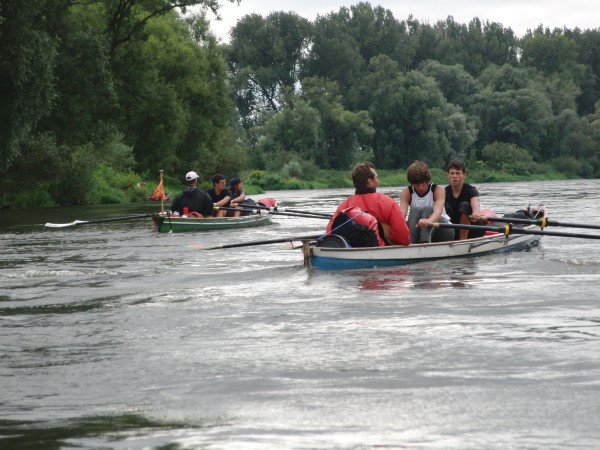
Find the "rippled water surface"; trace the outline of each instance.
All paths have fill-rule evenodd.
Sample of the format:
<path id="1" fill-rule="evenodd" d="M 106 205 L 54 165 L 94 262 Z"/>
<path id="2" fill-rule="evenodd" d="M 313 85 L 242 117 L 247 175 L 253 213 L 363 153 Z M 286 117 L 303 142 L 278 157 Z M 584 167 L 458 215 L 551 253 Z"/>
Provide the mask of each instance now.
<path id="1" fill-rule="evenodd" d="M 202 246 L 321 233 L 324 220 L 273 216 L 274 225 L 252 229 L 188 234 L 153 234 L 150 218 L 48 230 L 42 224 L 98 219 L 147 211 L 150 206 L 127 206 L 0 212 L 0 448 L 212 449 L 531 448 L 600 448 L 600 240 L 544 236 L 541 245 L 529 251 L 396 267 L 332 272 L 304 268 L 300 251 L 281 244 L 206 251 Z M 600 180 L 585 181 L 479 184 L 483 206 L 504 213 L 544 203 L 552 218 L 564 223 L 600 224 Z M 331 213 L 350 190 L 269 192 L 283 207 Z M 582 234 L 595 231 L 555 226 L 560 231 Z M 398 189 L 383 190 L 398 198 Z"/>

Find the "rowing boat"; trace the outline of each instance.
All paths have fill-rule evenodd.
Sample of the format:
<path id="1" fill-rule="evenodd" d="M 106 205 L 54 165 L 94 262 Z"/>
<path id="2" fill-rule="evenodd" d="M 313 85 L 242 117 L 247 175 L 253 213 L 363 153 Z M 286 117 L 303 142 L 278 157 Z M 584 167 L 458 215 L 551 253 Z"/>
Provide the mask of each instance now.
<path id="1" fill-rule="evenodd" d="M 199 218 L 180 216 L 176 216 L 166 213 L 160 213 L 153 216 L 155 230 L 162 233 L 177 232 L 193 232 L 209 230 L 220 230 L 255 227 L 272 224 L 271 216 L 264 214 L 253 214 L 245 216 L 235 217 L 221 217 Z"/>
<path id="2" fill-rule="evenodd" d="M 379 266 L 404 265 L 433 260 L 481 255 L 486 254 L 522 250 L 536 245 L 542 237 L 538 235 L 505 235 L 501 233 L 496 233 L 479 238 L 437 243 L 413 244 L 406 246 L 395 246 L 356 248 L 344 248 L 320 247 L 313 245 L 305 246 L 305 260 L 310 266 L 322 269 L 349 269 Z"/>
<path id="3" fill-rule="evenodd" d="M 337 238 L 331 239 L 322 246 L 318 241 L 309 242 L 303 241 L 303 248 L 305 265 L 321 269 L 351 269 L 381 266 L 387 266 L 404 265 L 435 260 L 464 257 L 469 257 L 511 251 L 518 251 L 530 248 L 539 243 L 541 236 L 534 234 L 520 234 L 488 233 L 482 237 L 463 240 L 435 243 L 413 244 L 406 246 L 394 246 L 351 248 L 345 245 L 343 239 Z M 536 225 L 522 227 L 523 230 L 542 230 Z"/>

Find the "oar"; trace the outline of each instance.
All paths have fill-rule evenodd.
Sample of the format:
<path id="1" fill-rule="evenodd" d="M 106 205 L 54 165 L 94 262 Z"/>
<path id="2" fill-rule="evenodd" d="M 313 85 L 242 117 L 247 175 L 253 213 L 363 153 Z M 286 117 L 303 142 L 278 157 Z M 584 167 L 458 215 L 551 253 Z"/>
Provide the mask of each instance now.
<path id="1" fill-rule="evenodd" d="M 118 221 L 122 221 L 131 220 L 150 217 L 152 215 L 147 213 L 143 215 L 137 215 L 121 217 L 105 219 L 94 220 L 84 221 L 80 220 L 76 220 L 72 222 L 66 223 L 46 223 L 44 227 L 53 228 L 62 228 L 71 227 L 79 225 L 83 225 L 99 223 Z"/>
<path id="2" fill-rule="evenodd" d="M 319 215 L 311 213 L 298 213 L 286 212 L 270 211 L 266 211 L 265 210 L 266 214 L 281 215 L 296 217 L 311 218 L 327 219 L 331 218 L 323 215 Z M 255 214 L 259 213 L 260 209 L 241 208 L 217 207 L 213 208 L 218 210 L 233 211 L 244 211 L 251 212 Z M 254 208 L 254 206 L 250 207 Z"/>
<path id="3" fill-rule="evenodd" d="M 600 229 L 600 225 L 585 224 L 579 223 L 567 223 L 546 219 L 525 219 L 521 218 L 499 217 L 482 217 L 482 220 L 492 221 L 493 222 L 516 223 L 535 225 L 543 227 L 550 226 L 559 226 L 576 228 L 595 229 Z"/>
<path id="4" fill-rule="evenodd" d="M 193 247 L 202 250 L 209 250 L 222 249 L 243 247 L 250 246 L 254 246 L 271 244 L 287 242 L 299 241 L 314 240 L 319 238 L 323 236 L 323 234 L 318 234 L 320 235 L 296 236 L 284 238 L 265 240 L 255 241 L 251 241 L 240 243 L 226 244 L 209 247 Z"/>
<path id="5" fill-rule="evenodd" d="M 575 233 L 571 233 L 552 231 L 535 230 L 512 227 L 508 225 L 502 227 L 498 226 L 486 226 L 462 224 L 440 223 L 433 223 L 432 226 L 438 228 L 448 228 L 473 230 L 499 232 L 506 235 L 513 234 L 524 234 L 548 236 L 570 237 L 577 238 L 600 239 L 600 235 L 595 235 Z"/>
<path id="6" fill-rule="evenodd" d="M 242 203 L 232 203 L 232 205 L 237 205 L 248 208 L 267 210 L 271 212 L 284 212 L 302 214 L 306 214 L 312 216 L 319 216 L 330 219 L 333 216 L 330 214 L 316 212 L 296 210 L 283 207 L 273 206 L 275 207 L 270 207 L 259 205 L 249 205 Z"/>

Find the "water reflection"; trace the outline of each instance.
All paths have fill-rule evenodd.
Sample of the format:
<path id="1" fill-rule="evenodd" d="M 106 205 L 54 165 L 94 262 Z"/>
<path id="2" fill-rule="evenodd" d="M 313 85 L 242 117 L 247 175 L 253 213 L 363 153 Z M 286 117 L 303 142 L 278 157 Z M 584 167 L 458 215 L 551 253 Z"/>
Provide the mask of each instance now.
<path id="1" fill-rule="evenodd" d="M 459 264 L 440 261 L 436 262 L 420 263 L 414 265 L 401 267 L 368 270 L 353 272 L 352 276 L 359 277 L 358 287 L 363 290 L 379 290 L 383 291 L 394 290 L 432 290 L 453 288 L 458 289 L 471 288 L 474 277 L 477 273 L 477 266 L 475 261 L 465 259 Z"/>
<path id="2" fill-rule="evenodd" d="M 401 268 L 403 269 L 388 269 L 368 271 L 363 271 L 352 274 L 358 277 L 358 287 L 363 290 L 403 290 L 410 289 L 412 282 L 412 277 L 409 269 Z"/>

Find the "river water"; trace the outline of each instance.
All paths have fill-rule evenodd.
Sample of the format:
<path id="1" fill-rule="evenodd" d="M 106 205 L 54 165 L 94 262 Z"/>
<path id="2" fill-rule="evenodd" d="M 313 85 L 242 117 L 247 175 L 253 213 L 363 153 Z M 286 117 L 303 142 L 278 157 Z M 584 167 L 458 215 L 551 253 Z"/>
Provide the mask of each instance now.
<path id="1" fill-rule="evenodd" d="M 158 206 L 120 206 L 0 212 L 0 447 L 8 449 L 351 449 L 406 448 L 463 449 L 600 448 L 600 240 L 544 236 L 541 245 L 529 251 L 398 267 L 325 272 L 303 267 L 301 252 L 282 244 L 205 251 L 202 246 L 320 233 L 325 228 L 325 220 L 276 216 L 271 226 L 236 231 L 170 234 L 152 233 L 150 218 L 45 230 L 43 224 L 97 219 L 146 212 Z M 478 184 L 483 206 L 504 213 L 544 203 L 552 220 L 600 224 L 600 180 L 543 182 Z M 288 208 L 331 213 L 351 189 L 266 192 Z M 553 227 L 557 230 L 583 234 L 590 230 Z M 399 188 L 382 190 L 398 198 Z"/>

